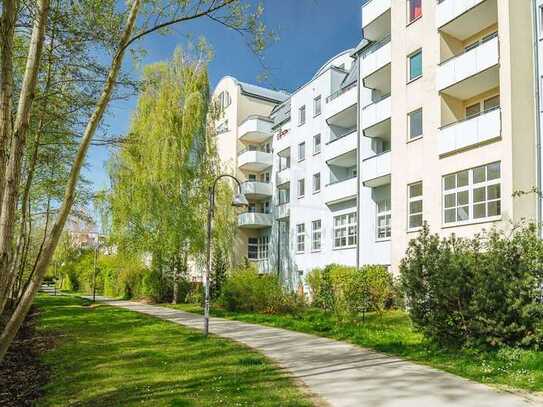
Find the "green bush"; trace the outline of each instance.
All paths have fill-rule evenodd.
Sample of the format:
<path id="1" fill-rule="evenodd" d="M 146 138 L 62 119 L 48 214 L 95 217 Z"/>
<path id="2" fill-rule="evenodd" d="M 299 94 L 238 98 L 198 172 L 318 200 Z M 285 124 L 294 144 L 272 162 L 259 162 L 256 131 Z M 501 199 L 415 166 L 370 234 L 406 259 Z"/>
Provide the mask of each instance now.
<path id="1" fill-rule="evenodd" d="M 543 242 L 538 238 L 535 225 L 516 227 L 510 235 L 494 230 L 465 240 L 454 236 L 442 239 L 430 233 L 426 225 L 418 238 L 411 241 L 400 267 L 402 285 L 413 321 L 427 337 L 445 345 L 464 346 L 478 345 L 524 347 L 539 349 L 543 346 L 543 305 L 542 298 L 543 276 Z"/>
<path id="2" fill-rule="evenodd" d="M 331 264 L 322 269 L 314 269 L 307 275 L 307 281 L 313 306 L 329 311 L 335 312 L 339 318 L 356 315 L 364 311 L 373 311 L 382 312 L 398 303 L 395 299 L 395 291 L 392 276 L 385 267 L 373 265 L 365 266 L 358 270 L 354 267 Z"/>
<path id="3" fill-rule="evenodd" d="M 198 283 L 196 284 L 191 284 L 193 285 L 189 288 L 185 297 L 185 303 L 190 304 L 198 304 L 203 305 L 204 299 L 203 292 L 203 288 L 202 284 Z"/>
<path id="4" fill-rule="evenodd" d="M 260 275 L 252 265 L 247 268 L 242 268 L 235 270 L 227 279 L 223 287 L 220 303 L 229 311 L 253 312 L 261 312 L 273 314 L 295 311 L 299 304 L 299 300 L 295 299 L 293 294 L 287 294 L 278 277 L 271 274 L 266 274 Z"/>

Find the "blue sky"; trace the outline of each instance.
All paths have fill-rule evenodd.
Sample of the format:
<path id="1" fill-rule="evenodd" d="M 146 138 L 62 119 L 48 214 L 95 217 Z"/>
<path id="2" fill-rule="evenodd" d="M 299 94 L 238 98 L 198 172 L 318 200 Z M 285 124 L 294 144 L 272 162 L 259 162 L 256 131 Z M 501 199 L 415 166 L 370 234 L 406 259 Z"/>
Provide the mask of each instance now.
<path id="1" fill-rule="evenodd" d="M 265 51 L 265 63 L 270 69 L 270 76 L 268 82 L 261 85 L 279 89 L 293 90 L 311 78 L 317 69 L 328 59 L 343 50 L 355 46 L 361 38 L 361 0 L 264 0 L 265 12 L 264 20 L 268 27 L 279 33 L 279 40 Z M 146 64 L 169 59 L 176 47 L 186 44 L 188 33 L 195 37 L 204 36 L 214 50 L 215 56 L 209 67 L 211 84 L 213 87 L 223 75 L 231 75 L 242 81 L 259 84 L 257 79 L 263 68 L 257 59 L 246 46 L 239 34 L 229 30 L 209 20 L 198 20 L 175 28 L 175 34 L 167 36 L 151 35 L 139 44 L 146 49 L 147 54 L 143 62 Z M 96 189 L 101 189 L 108 186 L 105 164 L 111 152 L 105 147 L 93 147 L 89 153 L 86 177 L 94 183 Z M 112 136 L 126 133 L 130 123 L 130 116 L 136 104 L 136 96 L 128 101 L 111 105 L 106 123 Z M 133 75 L 138 77 L 141 71 L 127 62 L 127 68 L 131 70 Z"/>

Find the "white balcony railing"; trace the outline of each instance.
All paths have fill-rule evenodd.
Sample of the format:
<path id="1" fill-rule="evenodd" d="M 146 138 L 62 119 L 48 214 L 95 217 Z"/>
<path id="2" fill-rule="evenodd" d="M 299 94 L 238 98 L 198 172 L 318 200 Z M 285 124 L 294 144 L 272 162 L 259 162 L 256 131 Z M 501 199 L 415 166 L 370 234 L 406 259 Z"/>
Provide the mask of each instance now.
<path id="1" fill-rule="evenodd" d="M 251 181 L 247 181 L 241 184 L 241 191 L 244 195 L 251 196 L 260 196 L 267 197 L 272 196 L 272 184 L 268 182 Z"/>
<path id="2" fill-rule="evenodd" d="M 264 151 L 244 150 L 246 151 L 242 151 L 238 157 L 238 164 L 239 168 L 243 170 L 256 171 L 261 171 L 271 166 L 272 164 L 272 154 Z"/>
<path id="3" fill-rule="evenodd" d="M 501 112 L 500 108 L 495 108 L 479 115 L 462 121 L 450 124 L 441 128 L 439 132 L 439 155 L 447 154 L 481 144 L 488 141 L 501 137 Z"/>
<path id="4" fill-rule="evenodd" d="M 288 218 L 290 215 L 290 205 L 287 203 L 279 205 L 276 206 L 276 217 L 277 219 L 281 219 Z"/>
<path id="5" fill-rule="evenodd" d="M 351 84 L 346 87 L 339 90 L 333 93 L 328 97 L 326 98 L 325 113 L 325 117 L 328 119 L 342 112 L 352 106 L 356 105 L 357 101 L 357 81 L 356 83 Z M 357 112 L 354 112 L 355 117 Z"/>
<path id="6" fill-rule="evenodd" d="M 273 218 L 271 214 L 266 213 L 254 212 L 246 212 L 238 215 L 238 225 L 240 228 L 257 229 L 271 227 L 273 222 Z"/>
<path id="7" fill-rule="evenodd" d="M 265 117 L 261 116 L 254 115 L 248 117 L 239 127 L 239 139 L 248 142 L 253 142 L 258 143 L 262 142 L 271 137 L 273 133 L 272 130 L 273 122 L 269 119 Z"/>
<path id="8" fill-rule="evenodd" d="M 365 78 L 382 68 L 391 63 L 391 54 L 392 56 L 391 47 L 390 36 L 388 36 L 384 40 L 374 43 L 362 54 L 363 61 L 361 65 L 361 77 Z"/>
<path id="9" fill-rule="evenodd" d="M 342 155 L 357 148 L 357 132 L 355 128 L 354 130 L 343 136 L 328 142 L 325 146 L 324 153 L 325 161 L 329 160 Z"/>
<path id="10" fill-rule="evenodd" d="M 357 194 L 357 177 L 353 177 L 348 179 L 326 185 L 323 192 L 324 194 L 324 200 L 326 204 L 333 204 L 356 198 Z"/>
<path id="11" fill-rule="evenodd" d="M 367 0 L 362 6 L 362 28 L 364 29 L 391 8 L 391 0 Z"/>
<path id="12" fill-rule="evenodd" d="M 437 82 L 438 90 L 441 91 L 453 85 L 471 77 L 492 67 L 499 63 L 499 43 L 497 35 L 487 41 L 474 48 L 460 55 L 454 57 L 440 64 L 437 73 Z"/>
<path id="13" fill-rule="evenodd" d="M 367 106 L 362 109 L 361 119 L 362 129 L 367 129 L 373 126 L 386 120 L 391 118 L 391 99 L 390 95 L 386 95 L 378 101 Z"/>
<path id="14" fill-rule="evenodd" d="M 437 27 L 439 28 L 445 25 L 454 20 L 465 13 L 472 8 L 484 2 L 486 0 L 438 0 L 436 22 L 437 20 Z"/>
<path id="15" fill-rule="evenodd" d="M 376 187 L 390 183 L 391 165 L 391 152 L 389 151 L 374 156 L 364 160 L 362 164 L 362 171 L 361 175 L 364 185 L 371 187 Z"/>

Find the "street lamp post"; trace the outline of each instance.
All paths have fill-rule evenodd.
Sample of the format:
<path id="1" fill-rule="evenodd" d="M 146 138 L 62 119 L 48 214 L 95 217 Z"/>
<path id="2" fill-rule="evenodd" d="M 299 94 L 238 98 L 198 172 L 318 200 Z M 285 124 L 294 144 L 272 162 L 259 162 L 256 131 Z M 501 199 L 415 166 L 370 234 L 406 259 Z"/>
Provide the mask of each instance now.
<path id="1" fill-rule="evenodd" d="M 214 181 L 210 189 L 209 194 L 208 222 L 207 227 L 207 256 L 206 267 L 204 275 L 204 336 L 207 337 L 209 332 L 209 318 L 210 296 L 210 286 L 209 277 L 211 273 L 211 252 L 212 230 L 212 225 L 215 203 L 215 193 L 217 182 L 223 178 L 231 178 L 236 182 L 238 189 L 238 194 L 235 195 L 232 202 L 232 206 L 239 207 L 244 207 L 248 206 L 248 202 L 245 196 L 242 194 L 240 181 L 234 176 L 228 174 L 224 174 L 218 176 Z"/>
<path id="2" fill-rule="evenodd" d="M 100 244 L 100 236 L 97 237 L 97 242 L 95 246 L 94 256 L 93 273 L 93 303 L 95 303 L 96 293 L 96 284 L 97 264 L 97 260 Z"/>

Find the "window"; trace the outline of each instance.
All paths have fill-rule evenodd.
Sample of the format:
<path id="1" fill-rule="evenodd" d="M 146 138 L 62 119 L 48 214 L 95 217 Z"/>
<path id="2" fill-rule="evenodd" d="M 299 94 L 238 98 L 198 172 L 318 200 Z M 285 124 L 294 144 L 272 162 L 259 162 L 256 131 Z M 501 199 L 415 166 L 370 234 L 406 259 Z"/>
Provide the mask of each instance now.
<path id="1" fill-rule="evenodd" d="M 414 111 L 408 114 L 409 129 L 409 133 L 408 137 L 410 141 L 411 140 L 423 136 L 423 113 L 422 108 L 419 109 Z"/>
<path id="2" fill-rule="evenodd" d="M 305 195 L 305 178 L 304 180 L 303 178 L 298 180 L 298 188 L 297 195 L 299 199 Z"/>
<path id="3" fill-rule="evenodd" d="M 269 173 L 268 171 L 261 174 L 260 175 L 260 182 L 267 183 L 269 183 L 271 180 L 270 171 Z"/>
<path id="4" fill-rule="evenodd" d="M 414 21 L 422 16 L 422 0 L 408 0 L 408 22 L 410 23 Z"/>
<path id="5" fill-rule="evenodd" d="M 485 112 L 496 108 L 500 107 L 500 96 L 498 95 L 495 96 L 487 99 L 485 99 L 483 103 L 484 109 Z"/>
<path id="6" fill-rule="evenodd" d="M 408 229 L 414 229 L 422 227 L 423 221 L 423 182 L 418 182 L 408 186 Z"/>
<path id="7" fill-rule="evenodd" d="M 225 121 L 218 125 L 216 130 L 217 132 L 217 134 L 221 134 L 225 133 L 229 131 L 228 120 L 225 120 Z"/>
<path id="8" fill-rule="evenodd" d="M 314 117 L 318 116 L 321 114 L 322 110 L 322 106 L 321 101 L 322 99 L 320 95 L 318 97 L 314 98 L 313 105 L 314 103 Z"/>
<path id="9" fill-rule="evenodd" d="M 289 168 L 291 163 L 290 160 L 290 147 L 285 149 L 278 153 L 279 161 L 279 171 L 282 171 Z"/>
<path id="10" fill-rule="evenodd" d="M 312 243 L 311 250 L 314 251 L 320 251 L 321 249 L 321 236 L 322 238 L 321 229 L 322 225 L 321 220 L 316 220 L 312 222 Z"/>
<path id="11" fill-rule="evenodd" d="M 466 222 L 474 220 L 497 217 L 501 215 L 501 187 L 500 180 L 501 176 L 500 163 L 498 162 L 459 172 L 443 177 L 443 187 L 444 223 L 448 224 Z"/>
<path id="12" fill-rule="evenodd" d="M 278 197 L 279 205 L 285 204 L 289 203 L 290 199 L 290 185 L 291 184 L 288 183 L 278 186 Z"/>
<path id="13" fill-rule="evenodd" d="M 299 108 L 299 124 L 300 126 L 304 124 L 305 124 L 306 120 L 306 109 L 305 105 Z"/>
<path id="14" fill-rule="evenodd" d="M 473 104 L 466 107 L 466 116 L 465 114 L 466 119 L 476 117 L 482 113 L 485 113 L 489 111 L 500 107 L 500 95 L 496 95 Z"/>
<path id="15" fill-rule="evenodd" d="M 297 251 L 299 253 L 301 253 L 305 251 L 305 224 L 299 224 L 296 226 Z"/>
<path id="16" fill-rule="evenodd" d="M 263 260 L 268 259 L 269 255 L 269 236 L 263 236 L 259 237 L 252 237 L 248 238 L 248 256 L 247 254 L 248 259 L 254 261 L 259 260 Z"/>
<path id="17" fill-rule="evenodd" d="M 467 119 L 478 116 L 480 113 L 480 103 L 477 103 L 466 107 L 466 119 Z"/>
<path id="18" fill-rule="evenodd" d="M 226 109 L 231 103 L 231 98 L 228 91 L 224 91 L 219 94 L 218 99 L 219 106 L 221 109 L 222 110 Z"/>
<path id="19" fill-rule="evenodd" d="M 320 173 L 317 173 L 313 175 L 313 193 L 317 193 L 320 192 L 321 188 L 321 178 Z"/>
<path id="20" fill-rule="evenodd" d="M 349 213 L 351 214 L 342 215 L 334 217 L 334 248 L 342 248 L 355 246 L 357 242 L 357 213 Z"/>
<path id="21" fill-rule="evenodd" d="M 377 240 L 385 240 L 391 238 L 391 209 L 390 200 L 386 199 L 377 202 L 377 223 L 376 234 Z"/>
<path id="22" fill-rule="evenodd" d="M 305 158 L 305 142 L 303 142 L 298 145 L 298 161 L 303 161 Z"/>
<path id="23" fill-rule="evenodd" d="M 317 154 L 321 152 L 321 134 L 318 134 L 313 136 L 313 154 Z"/>
<path id="24" fill-rule="evenodd" d="M 422 71 L 422 50 L 419 50 L 412 54 L 408 58 L 408 76 L 409 82 L 417 78 L 422 76 L 423 72 Z"/>

